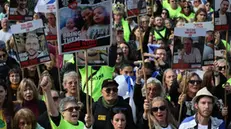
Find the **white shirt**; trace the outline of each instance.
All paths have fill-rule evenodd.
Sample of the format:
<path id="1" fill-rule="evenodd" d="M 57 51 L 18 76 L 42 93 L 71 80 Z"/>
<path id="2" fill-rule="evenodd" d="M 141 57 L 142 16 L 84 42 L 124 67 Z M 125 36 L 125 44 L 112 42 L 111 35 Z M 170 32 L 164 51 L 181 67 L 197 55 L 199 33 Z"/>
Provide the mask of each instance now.
<path id="1" fill-rule="evenodd" d="M 184 53 L 183 58 L 183 59 L 185 63 L 200 63 L 202 61 L 201 58 L 201 54 L 198 48 L 192 48 L 191 53 L 189 54 Z"/>
<path id="2" fill-rule="evenodd" d="M 172 129 L 172 128 L 169 124 L 168 127 L 164 128 L 161 129 Z"/>
<path id="3" fill-rule="evenodd" d="M 204 125 L 198 124 L 198 129 L 208 129 L 208 125 Z"/>
<path id="4" fill-rule="evenodd" d="M 8 41 L 12 35 L 10 30 L 7 31 L 9 32 L 5 32 L 2 30 L 0 30 L 0 40 L 4 41 L 6 44 L 7 39 Z"/>

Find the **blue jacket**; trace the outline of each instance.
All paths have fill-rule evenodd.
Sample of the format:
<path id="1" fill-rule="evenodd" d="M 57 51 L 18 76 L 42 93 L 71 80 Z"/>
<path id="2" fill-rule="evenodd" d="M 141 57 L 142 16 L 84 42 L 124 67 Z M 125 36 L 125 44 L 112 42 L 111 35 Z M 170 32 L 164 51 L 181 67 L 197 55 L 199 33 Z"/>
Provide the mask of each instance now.
<path id="1" fill-rule="evenodd" d="M 190 117 L 185 118 L 181 124 L 180 125 L 179 129 L 194 129 L 197 124 L 195 120 L 195 115 Z M 210 117 L 211 121 L 211 129 L 225 129 L 225 122 L 222 120 L 214 117 Z"/>

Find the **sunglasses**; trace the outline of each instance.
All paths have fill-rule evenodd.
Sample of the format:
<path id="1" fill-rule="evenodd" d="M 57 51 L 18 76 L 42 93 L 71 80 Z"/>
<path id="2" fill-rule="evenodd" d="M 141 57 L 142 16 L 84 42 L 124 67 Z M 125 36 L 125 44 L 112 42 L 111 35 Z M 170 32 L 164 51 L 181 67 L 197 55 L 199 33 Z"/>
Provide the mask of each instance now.
<path id="1" fill-rule="evenodd" d="M 76 107 L 70 107 L 63 110 L 64 111 L 73 112 L 74 110 L 79 111 L 80 109 L 80 107 L 78 106 L 74 106 Z"/>
<path id="2" fill-rule="evenodd" d="M 192 84 L 196 84 L 195 83 L 197 84 L 201 84 L 203 82 L 200 80 L 189 80 L 188 82 Z"/>
<path id="3" fill-rule="evenodd" d="M 191 7 L 187 6 L 182 8 L 186 9 L 189 9 Z"/>
<path id="4" fill-rule="evenodd" d="M 106 91 L 107 94 L 108 92 L 108 94 L 112 91 L 116 93 L 117 91 L 118 93 L 118 88 L 108 88 L 104 91 Z"/>
<path id="5" fill-rule="evenodd" d="M 6 56 L 6 54 L 2 54 L 1 56 L 0 54 L 0 58 L 5 58 Z"/>
<path id="6" fill-rule="evenodd" d="M 157 112 L 158 110 L 163 111 L 165 111 L 167 107 L 163 105 L 164 106 L 156 107 L 152 107 L 151 110 L 153 112 Z"/>
<path id="7" fill-rule="evenodd" d="M 60 98 L 57 96 L 53 96 L 55 97 L 52 97 L 54 101 L 56 101 Z"/>
<path id="8" fill-rule="evenodd" d="M 19 122 L 19 126 L 25 126 L 27 124 L 28 125 L 32 124 L 31 123 L 23 121 L 21 122 Z"/>
<path id="9" fill-rule="evenodd" d="M 167 12 L 162 12 L 162 14 L 167 14 Z"/>
<path id="10" fill-rule="evenodd" d="M 225 71 L 226 67 L 226 66 L 218 66 L 218 70 L 221 71 L 223 68 Z M 227 67 L 228 69 L 228 66 Z"/>

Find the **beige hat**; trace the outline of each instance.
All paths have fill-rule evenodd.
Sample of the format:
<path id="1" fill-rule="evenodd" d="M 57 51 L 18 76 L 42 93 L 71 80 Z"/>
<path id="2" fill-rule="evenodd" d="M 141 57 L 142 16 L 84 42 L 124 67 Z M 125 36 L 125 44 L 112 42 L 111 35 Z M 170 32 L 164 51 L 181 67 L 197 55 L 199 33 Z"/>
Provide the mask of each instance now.
<path id="1" fill-rule="evenodd" d="M 193 107 L 194 105 L 197 101 L 198 97 L 203 96 L 207 96 L 213 98 L 215 104 L 218 99 L 216 98 L 218 97 L 213 96 L 208 90 L 206 87 L 205 87 L 201 89 L 197 92 L 196 96 L 192 99 L 192 101 Z"/>

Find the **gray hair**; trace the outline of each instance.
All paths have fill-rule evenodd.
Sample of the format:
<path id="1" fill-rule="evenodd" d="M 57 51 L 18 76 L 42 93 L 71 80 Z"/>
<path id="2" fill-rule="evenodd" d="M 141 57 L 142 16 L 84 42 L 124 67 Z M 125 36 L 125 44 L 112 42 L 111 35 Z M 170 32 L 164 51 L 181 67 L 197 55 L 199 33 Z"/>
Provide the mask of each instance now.
<path id="1" fill-rule="evenodd" d="M 76 98 L 72 96 L 68 97 L 66 97 L 62 99 L 61 100 L 59 104 L 59 108 L 60 112 L 63 112 L 65 109 L 66 104 L 69 103 L 73 103 L 81 107 L 81 102 L 78 102 Z"/>
<path id="2" fill-rule="evenodd" d="M 147 86 L 149 84 L 153 84 L 157 87 L 160 88 L 160 93 L 161 91 L 160 96 L 163 97 L 165 96 L 165 89 L 163 87 L 161 82 L 157 79 L 153 77 L 150 77 L 147 81 Z M 142 95 L 145 96 L 146 94 L 146 92 L 145 85 L 142 89 Z"/>
<path id="3" fill-rule="evenodd" d="M 69 72 L 64 74 L 63 79 L 63 87 L 66 82 L 67 80 L 67 78 L 71 77 L 78 78 L 78 76 L 76 72 L 75 71 L 71 71 Z"/>

